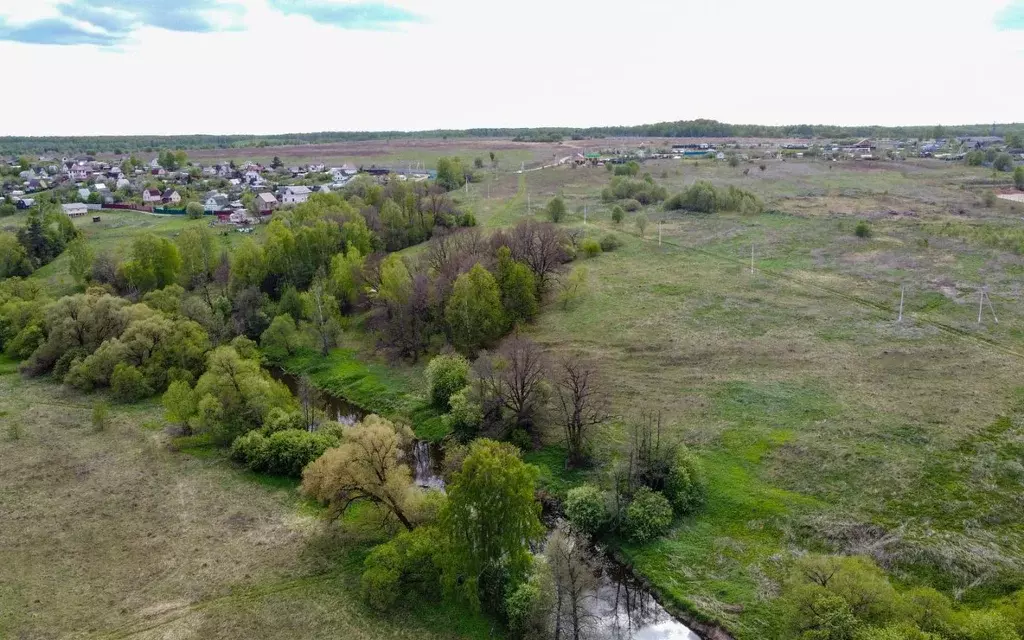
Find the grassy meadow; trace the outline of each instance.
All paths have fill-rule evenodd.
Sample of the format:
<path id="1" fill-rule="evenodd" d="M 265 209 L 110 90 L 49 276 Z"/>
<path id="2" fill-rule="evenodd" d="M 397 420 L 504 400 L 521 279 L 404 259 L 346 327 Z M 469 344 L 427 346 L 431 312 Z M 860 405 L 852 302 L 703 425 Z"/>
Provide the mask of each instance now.
<path id="1" fill-rule="evenodd" d="M 504 226 L 527 214 L 524 191 L 529 188 L 535 215 L 549 198 L 562 194 L 578 226 L 586 204 L 589 236 L 617 232 L 625 246 L 582 263 L 589 275 L 588 294 L 568 311 L 551 305 L 529 333 L 553 352 L 581 351 L 599 364 L 620 418 L 635 416 L 640 407 L 661 412 L 670 431 L 700 453 L 711 486 L 707 507 L 656 544 L 624 549 L 637 568 L 678 605 L 724 622 L 740 638 L 760 638 L 770 622 L 769 602 L 777 590 L 780 562 L 790 551 L 811 549 L 872 555 L 902 585 L 930 584 L 970 604 L 1020 588 L 1024 574 L 1024 511 L 1020 502 L 1024 483 L 1024 397 L 1020 388 L 1024 357 L 1020 212 L 1002 201 L 989 209 L 981 201 L 992 174 L 947 164 L 770 162 L 763 173 L 757 166 L 666 161 L 642 165 L 673 194 L 699 178 L 750 189 L 765 201 L 767 211 L 761 215 L 665 213 L 652 206 L 615 225 L 598 193 L 609 177 L 602 168 L 561 168 L 527 174 L 511 200 L 469 196 L 485 223 Z M 595 441 L 603 456 L 614 456 L 623 442 L 622 424 L 611 424 Z M 871 238 L 856 238 L 853 227 L 861 219 L 871 224 Z M 651 220 L 642 239 L 634 222 L 641 213 Z M 991 301 L 976 322 L 983 286 Z M 897 322 L 901 288 L 905 295 L 903 322 Z"/>
<path id="2" fill-rule="evenodd" d="M 91 426 L 92 403 L 100 398 L 75 393 L 44 381 L 23 380 L 8 361 L 0 363 L 0 499 L 5 508 L 0 528 L 0 637 L 35 638 L 267 638 L 442 639 L 490 637 L 490 621 L 434 603 L 414 604 L 405 612 L 383 618 L 362 605 L 357 592 L 363 556 L 382 536 L 367 513 L 347 517 L 343 527 L 323 527 L 317 507 L 298 499 L 294 483 L 240 472 L 218 454 L 188 455 L 171 450 L 158 402 L 112 406 L 108 426 L 100 432 Z"/>
<path id="3" fill-rule="evenodd" d="M 616 416 L 594 440 L 600 459 L 615 458 L 625 441 L 624 423 L 642 409 L 660 411 L 668 431 L 697 451 L 710 484 L 707 506 L 654 544 L 624 547 L 623 553 L 672 605 L 721 622 L 739 639 L 765 638 L 784 561 L 801 550 L 861 553 L 875 558 L 901 586 L 932 585 L 970 605 L 989 601 L 1024 585 L 1024 335 L 1022 206 L 1001 200 L 986 208 L 982 195 L 1007 183 L 986 170 L 929 161 L 830 164 L 812 160 L 745 164 L 662 160 L 641 165 L 673 194 L 699 179 L 753 190 L 766 204 L 764 214 L 693 215 L 647 207 L 615 225 L 599 194 L 610 178 L 605 169 L 560 167 L 522 174 L 496 173 L 455 196 L 489 229 L 542 213 L 551 196 L 565 197 L 571 225 L 594 237 L 615 232 L 624 243 L 618 250 L 575 263 L 589 272 L 586 293 L 568 309 L 550 302 L 527 334 L 553 353 L 582 352 L 598 364 Z M 376 539 L 357 515 L 341 529 L 323 527 L 293 486 L 241 473 L 215 454 L 188 455 L 170 450 L 158 403 L 113 408 L 111 426 L 98 434 L 88 425 L 93 398 L 18 377 L 12 364 L 0 362 L 0 496 L 5 512 L 0 532 L 0 636 L 118 638 L 336 637 L 357 638 L 491 637 L 490 623 L 466 613 L 415 605 L 403 616 L 377 617 L 355 597 L 361 558 Z M 350 395 L 358 405 L 415 414 L 422 391 L 422 366 L 387 363 L 370 355 L 373 342 L 354 325 L 341 348 L 324 361 L 295 363 L 325 386 Z M 79 222 L 96 249 L 124 250 L 141 229 L 172 236 L 190 221 L 105 210 L 102 223 Z M 529 455 L 556 493 L 584 480 L 588 473 L 563 474 L 557 445 Z M 64 256 L 38 272 L 59 292 L 71 287 Z M 858 221 L 870 224 L 870 238 L 855 236 Z M 642 237 L 635 221 L 642 214 L 650 220 Z M 990 299 L 977 323 L 982 288 Z M 221 239 L 228 247 L 243 236 L 229 233 Z"/>

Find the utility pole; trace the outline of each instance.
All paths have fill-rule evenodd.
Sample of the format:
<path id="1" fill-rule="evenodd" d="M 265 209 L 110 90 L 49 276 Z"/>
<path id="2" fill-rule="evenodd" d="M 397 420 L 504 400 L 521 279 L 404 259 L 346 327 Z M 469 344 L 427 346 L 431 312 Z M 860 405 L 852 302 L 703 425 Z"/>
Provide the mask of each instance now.
<path id="1" fill-rule="evenodd" d="M 995 324 L 998 324 L 998 318 L 997 318 L 992 305 L 990 295 L 989 297 L 987 293 L 986 292 L 985 297 L 987 299 L 989 306 L 991 314 L 992 313 Z"/>
<path id="2" fill-rule="evenodd" d="M 587 205 L 585 202 L 584 209 L 584 225 L 587 225 Z"/>
<path id="3" fill-rule="evenodd" d="M 658 243 L 660 247 L 662 243 L 662 220 L 659 220 L 658 227 L 659 234 L 658 235 Z"/>
<path id="4" fill-rule="evenodd" d="M 977 322 L 979 324 L 981 323 L 985 293 L 983 287 L 980 292 L 979 303 L 979 308 Z"/>
<path id="5" fill-rule="evenodd" d="M 754 245 L 752 242 L 751 249 L 750 272 L 752 276 L 754 273 Z"/>
<path id="6" fill-rule="evenodd" d="M 903 311 L 904 301 L 904 296 L 905 286 L 901 286 L 901 296 L 900 301 L 899 314 L 897 322 L 900 323 L 902 322 Z"/>

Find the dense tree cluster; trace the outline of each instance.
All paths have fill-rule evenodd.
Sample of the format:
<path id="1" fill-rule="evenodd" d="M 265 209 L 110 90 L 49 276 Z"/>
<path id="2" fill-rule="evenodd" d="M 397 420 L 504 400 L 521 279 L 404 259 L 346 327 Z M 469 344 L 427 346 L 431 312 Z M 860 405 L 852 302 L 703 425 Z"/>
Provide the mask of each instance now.
<path id="1" fill-rule="evenodd" d="M 15 233 L 0 230 L 0 278 L 30 275 L 34 270 L 51 262 L 64 251 L 66 247 L 78 237 L 79 233 L 69 218 L 61 212 L 59 208 L 49 204 L 39 206 L 29 210 L 24 226 Z"/>
<path id="2" fill-rule="evenodd" d="M 630 177 L 617 176 L 612 178 L 609 186 L 602 190 L 602 200 L 609 203 L 619 201 L 634 201 L 644 205 L 654 204 L 664 201 L 667 196 L 665 188 L 656 184 L 649 175 L 642 179 L 637 179 Z M 628 208 L 629 204 L 623 207 Z"/>
<path id="3" fill-rule="evenodd" d="M 781 614 L 779 634 L 784 637 L 802 640 L 982 640 L 1020 640 L 1024 635 L 1024 591 L 1020 591 L 988 610 L 956 609 L 946 595 L 927 587 L 915 587 L 899 593 L 883 572 L 871 559 L 861 556 L 830 556 L 810 554 L 796 560 L 784 582 L 782 594 L 776 605 Z"/>
<path id="4" fill-rule="evenodd" d="M 588 484 L 569 491 L 566 505 L 566 515 L 577 530 L 590 535 L 600 535 L 614 531 L 637 542 L 646 542 L 666 533 L 675 516 L 692 513 L 704 503 L 706 491 L 703 476 L 696 458 L 680 443 L 669 440 L 662 432 L 661 416 L 642 413 L 629 427 L 628 447 L 622 459 L 612 466 L 606 479 L 607 491 Z"/>
<path id="5" fill-rule="evenodd" d="M 473 229 L 438 235 L 416 259 L 407 260 L 395 255 L 368 264 L 366 279 L 373 293 L 370 304 L 372 311 L 371 325 L 377 329 L 383 346 L 401 356 L 414 358 L 439 341 L 446 341 L 468 356 L 491 345 L 514 326 L 528 322 L 536 315 L 541 298 L 569 258 L 569 237 L 552 224 L 526 221 L 506 231 L 497 232 L 488 237 Z"/>
<path id="6" fill-rule="evenodd" d="M 343 507 L 361 499 L 370 502 L 399 521 L 407 530 L 373 550 L 365 560 L 361 586 L 368 603 L 378 609 L 394 607 L 401 593 L 433 599 L 441 586 L 443 597 L 464 600 L 474 607 L 522 622 L 523 614 L 510 614 L 505 605 L 508 594 L 517 592 L 523 585 L 536 584 L 538 565 L 529 548 L 543 538 L 544 530 L 539 519 L 541 508 L 534 495 L 538 469 L 523 462 L 516 447 L 490 440 L 478 440 L 468 448 L 448 486 L 447 494 L 410 488 L 408 467 L 402 463 L 399 431 L 390 425 L 371 426 L 373 445 L 343 446 L 329 451 L 306 470 L 303 485 L 308 494 Z M 370 434 L 355 434 L 353 438 L 371 438 Z M 367 452 L 383 452 L 374 457 Z M 418 522 L 411 514 L 418 513 Z"/>
<path id="7" fill-rule="evenodd" d="M 712 213 L 728 211 L 733 211 L 743 213 L 760 213 L 764 207 L 757 196 L 750 192 L 731 185 L 725 188 L 720 188 L 707 181 L 698 181 L 682 192 L 671 197 L 663 204 L 666 211 L 680 210 L 703 213 Z"/>

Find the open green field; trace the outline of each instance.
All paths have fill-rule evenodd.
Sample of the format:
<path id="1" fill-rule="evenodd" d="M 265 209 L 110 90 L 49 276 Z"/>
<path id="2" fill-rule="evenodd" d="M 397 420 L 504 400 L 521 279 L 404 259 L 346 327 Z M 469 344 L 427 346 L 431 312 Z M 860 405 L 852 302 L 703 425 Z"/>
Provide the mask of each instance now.
<path id="1" fill-rule="evenodd" d="M 518 170 L 522 164 L 539 166 L 573 153 L 578 145 L 574 143 L 551 143 L 517 142 L 508 139 L 468 138 L 409 139 L 354 141 L 309 145 L 298 145 L 233 149 L 207 149 L 187 150 L 190 159 L 206 164 L 234 160 L 238 162 L 253 161 L 268 165 L 277 156 L 286 166 L 322 163 L 328 166 L 337 166 L 347 162 L 359 166 L 391 166 L 396 168 L 419 164 L 428 169 L 434 169 L 439 158 L 443 156 L 457 156 L 471 164 L 475 158 L 481 158 L 491 168 L 489 153 L 494 151 L 500 171 Z"/>
<path id="2" fill-rule="evenodd" d="M 614 252 L 577 263 L 588 270 L 587 293 L 568 310 L 550 303 L 527 333 L 554 353 L 580 350 L 600 366 L 617 417 L 595 441 L 600 459 L 614 458 L 624 443 L 623 422 L 643 409 L 660 411 L 672 435 L 690 445 L 701 459 L 711 489 L 706 507 L 656 543 L 623 551 L 672 604 L 720 621 L 741 640 L 763 639 L 771 622 L 781 569 L 788 556 L 806 549 L 871 555 L 901 587 L 930 584 L 971 607 L 1024 586 L 1024 290 L 1024 206 L 1002 201 L 986 208 L 982 195 L 1009 182 L 984 170 L 938 162 L 842 163 L 768 161 L 764 172 L 756 165 L 664 160 L 641 166 L 673 194 L 699 179 L 746 188 L 765 200 L 765 214 L 671 214 L 650 206 L 615 226 L 599 194 L 610 178 L 604 168 L 554 168 L 517 175 L 501 171 L 455 195 L 488 228 L 510 225 L 562 194 L 573 225 L 596 237 L 614 231 L 625 243 Z M 99 434 L 88 427 L 91 398 L 21 378 L 0 361 L 0 502 L 11 515 L 0 520 L 0 578 L 0 634 L 48 637 L 486 637 L 489 622 L 427 604 L 384 619 L 363 608 L 354 594 L 361 557 L 376 538 L 354 522 L 339 531 L 325 529 L 291 485 L 273 484 L 233 469 L 219 457 L 170 452 L 156 403 L 115 410 L 113 426 Z M 364 405 L 414 413 L 422 388 L 421 367 L 368 358 L 373 342 L 353 324 L 344 346 L 322 362 L 298 363 L 318 381 Z M 103 224 L 80 223 L 96 248 L 126 248 L 140 229 L 171 236 L 191 221 L 105 211 Z M 560 474 L 557 447 L 529 455 L 558 494 L 586 474 Z M 38 272 L 59 291 L 71 285 L 63 257 Z M 862 219 L 871 225 L 871 238 L 856 238 L 853 227 Z M 634 222 L 639 214 L 651 220 L 642 238 Z M 982 288 L 991 300 L 977 321 Z M 20 438 L 6 429 L 21 424 Z"/>
<path id="3" fill-rule="evenodd" d="M 1020 388 L 1024 366 L 1024 316 L 1019 279 L 1024 267 L 1020 212 L 1004 203 L 986 209 L 980 199 L 992 178 L 988 172 L 939 163 L 835 165 L 773 161 L 762 174 L 757 166 L 665 161 L 642 166 L 673 193 L 700 178 L 751 189 L 766 201 L 768 212 L 757 216 L 666 213 L 650 207 L 646 238 L 639 238 L 631 213 L 617 230 L 598 194 L 609 178 L 605 170 L 560 168 L 528 174 L 518 185 L 507 179 L 492 189 L 503 197 L 488 200 L 476 184 L 468 199 L 488 225 L 505 225 L 526 214 L 526 188 L 536 213 L 556 193 L 565 197 L 571 213 L 587 204 L 589 235 L 616 230 L 627 241 L 621 249 L 588 261 L 589 293 L 570 311 L 551 306 L 530 333 L 552 351 L 583 351 L 606 372 L 617 415 L 628 418 L 642 408 L 661 411 L 672 432 L 700 452 L 711 486 L 707 508 L 657 544 L 625 549 L 640 571 L 679 604 L 720 620 L 743 639 L 764 637 L 782 558 L 800 548 L 871 554 L 902 585 L 930 584 L 968 603 L 985 601 L 1024 584 L 1024 407 Z M 613 424 L 595 442 L 611 457 L 622 443 L 622 428 Z M 852 233 L 857 220 L 870 221 L 873 237 L 861 240 Z M 982 286 L 990 293 L 981 324 L 976 321 Z M 901 287 L 905 287 L 904 318 L 897 323 Z M 664 220 L 660 246 L 657 221 Z"/>
<path id="4" fill-rule="evenodd" d="M 44 381 L 25 381 L 6 362 L 0 363 L 0 502 L 4 506 L 0 527 L 0 637 L 7 638 L 361 638 L 369 639 L 490 637 L 491 622 L 435 603 L 415 604 L 405 612 L 383 618 L 364 608 L 356 593 L 363 556 L 382 534 L 357 514 L 340 528 L 324 526 L 315 507 L 298 499 L 294 484 L 241 472 L 216 455 L 198 456 L 171 451 L 157 403 L 112 407 L 109 427 L 98 433 L 89 426 L 93 396 L 81 396 Z"/>

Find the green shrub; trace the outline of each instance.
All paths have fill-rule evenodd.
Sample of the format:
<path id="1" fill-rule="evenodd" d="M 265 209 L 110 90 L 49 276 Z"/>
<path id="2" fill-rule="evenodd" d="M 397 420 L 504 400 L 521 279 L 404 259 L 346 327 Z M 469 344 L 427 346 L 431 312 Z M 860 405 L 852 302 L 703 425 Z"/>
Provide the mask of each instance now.
<path id="1" fill-rule="evenodd" d="M 305 466 L 322 455 L 326 449 L 339 445 L 339 438 L 331 433 L 310 432 L 305 430 L 288 429 L 266 436 L 258 431 L 252 431 L 235 439 L 231 449 L 231 457 L 256 472 L 295 477 L 300 477 Z"/>
<path id="2" fill-rule="evenodd" d="M 589 258 L 595 257 L 602 252 L 601 244 L 596 239 L 590 238 L 583 241 L 581 245 L 581 248 L 585 256 Z"/>
<path id="3" fill-rule="evenodd" d="M 535 603 L 542 597 L 538 586 L 529 582 L 525 582 L 518 585 L 508 593 L 504 601 L 504 607 L 510 633 L 515 638 L 525 638 L 529 626 L 529 622 L 535 607 Z"/>
<path id="4" fill-rule="evenodd" d="M 57 380 L 62 381 L 76 360 L 84 360 L 89 354 L 87 350 L 81 347 L 72 347 L 66 351 L 59 357 L 54 365 L 52 372 L 53 377 Z"/>
<path id="5" fill-rule="evenodd" d="M 274 407 L 268 413 L 261 430 L 264 435 L 270 435 L 276 432 L 288 430 L 304 430 L 306 426 L 305 421 L 301 412 L 296 410 L 289 410 L 282 407 Z"/>
<path id="6" fill-rule="evenodd" d="M 393 540 L 373 548 L 364 562 L 364 570 L 361 576 L 360 585 L 363 596 L 371 607 L 380 611 L 385 611 L 393 607 L 401 594 L 401 586 L 403 558 Z"/>
<path id="7" fill-rule="evenodd" d="M 867 625 L 883 626 L 893 621 L 900 609 L 898 597 L 884 572 L 868 558 L 857 556 L 835 556 L 812 554 L 799 558 L 792 569 L 789 579 L 785 582 L 783 595 L 779 602 L 791 627 L 807 629 L 819 622 L 812 612 L 813 603 L 824 597 L 834 597 L 842 600 L 856 620 Z"/>
<path id="8" fill-rule="evenodd" d="M 856 236 L 860 238 L 870 238 L 872 235 L 872 230 L 868 222 L 862 220 L 857 223 L 854 230 Z"/>
<path id="9" fill-rule="evenodd" d="M 110 378 L 110 386 L 115 397 L 121 402 L 130 403 L 140 400 L 152 394 L 153 390 L 146 382 L 142 373 L 134 366 L 122 362 L 117 364 L 114 368 Z"/>
<path id="10" fill-rule="evenodd" d="M 522 639 L 543 637 L 549 634 L 548 622 L 551 608 L 552 592 L 549 567 L 539 562 L 534 568 L 533 572 L 528 580 L 510 586 L 504 599 L 503 606 L 511 637 Z"/>
<path id="11" fill-rule="evenodd" d="M 1015 631 L 1009 621 L 998 612 L 974 611 L 967 616 L 962 629 L 964 640 L 1020 640 L 1020 636 Z"/>
<path id="12" fill-rule="evenodd" d="M 524 452 L 532 450 L 533 446 L 533 442 L 528 432 L 524 429 L 514 429 L 508 434 L 507 441 L 517 447 Z"/>
<path id="13" fill-rule="evenodd" d="M 563 199 L 559 197 L 555 197 L 547 204 L 546 211 L 549 218 L 553 223 L 558 223 L 564 220 L 567 212 L 566 206 Z"/>
<path id="14" fill-rule="evenodd" d="M 187 217 L 191 219 L 198 219 L 202 218 L 205 212 L 203 205 L 201 203 L 192 201 L 188 203 L 185 208 Z"/>
<path id="15" fill-rule="evenodd" d="M 609 518 L 605 495 L 598 487 L 591 485 L 583 485 L 573 488 L 568 492 L 565 504 L 565 514 L 571 524 L 580 531 L 590 535 L 598 534 L 608 522 Z"/>
<path id="16" fill-rule="evenodd" d="M 608 252 L 613 251 L 621 246 L 621 242 L 615 234 L 610 233 L 603 236 L 600 240 L 600 247 L 603 252 Z"/>
<path id="17" fill-rule="evenodd" d="M 693 512 L 704 502 L 706 494 L 706 487 L 704 483 L 703 476 L 696 457 L 684 447 L 680 447 L 673 465 L 670 469 L 665 481 L 664 493 L 671 503 L 676 514 L 681 515 Z"/>
<path id="18" fill-rule="evenodd" d="M 619 202 L 619 206 L 625 211 L 629 212 L 633 212 L 637 211 L 642 208 L 643 205 L 637 200 L 633 199 L 626 199 Z"/>
<path id="19" fill-rule="evenodd" d="M 450 397 L 467 385 L 470 365 L 466 358 L 458 354 L 443 354 L 435 357 L 429 362 L 426 368 L 426 375 L 428 387 L 428 394 L 433 405 L 441 411 L 447 411 L 450 407 Z"/>
<path id="20" fill-rule="evenodd" d="M 663 206 L 667 210 L 682 210 L 703 213 L 713 213 L 721 211 L 734 211 L 742 213 L 760 213 L 763 209 L 763 205 L 757 196 L 750 192 L 733 186 L 722 189 L 716 187 L 708 181 L 697 181 L 684 191 L 668 199 Z"/>
<path id="21" fill-rule="evenodd" d="M 1003 152 L 996 155 L 992 162 L 993 162 L 993 168 L 998 171 L 1010 171 L 1013 167 L 1013 160 L 1009 153 Z"/>
<path id="22" fill-rule="evenodd" d="M 481 406 L 470 398 L 470 388 L 466 387 L 451 395 L 449 399 L 450 411 L 442 416 L 442 422 L 447 432 L 452 433 L 461 441 L 468 441 L 475 438 L 483 418 Z"/>
<path id="23" fill-rule="evenodd" d="M 612 219 L 615 224 L 620 224 L 624 217 L 624 211 L 622 207 L 616 204 L 612 209 L 611 215 Z"/>
<path id="24" fill-rule="evenodd" d="M 617 200 L 635 200 L 644 205 L 657 203 L 663 201 L 668 196 L 665 188 L 653 183 L 653 180 L 640 180 L 632 178 L 617 176 L 612 179 L 609 186 L 602 190 L 602 201 L 607 202 L 613 202 Z"/>
<path id="25" fill-rule="evenodd" d="M 636 542 L 643 543 L 653 540 L 667 532 L 672 523 L 673 515 L 672 507 L 669 501 L 663 494 L 653 491 L 647 487 L 641 487 L 636 493 L 626 510 L 625 528 L 627 536 Z"/>
<path id="26" fill-rule="evenodd" d="M 1014 169 L 1014 183 L 1016 189 L 1024 191 L 1024 166 L 1019 166 Z"/>
<path id="27" fill-rule="evenodd" d="M 791 634 L 784 637 L 802 640 L 859 640 L 859 631 L 861 631 L 861 624 L 853 614 L 850 605 L 843 598 L 827 592 L 819 591 L 811 591 L 800 609 L 795 609 L 788 620 Z"/>
<path id="28" fill-rule="evenodd" d="M 983 205 L 987 208 L 992 208 L 996 203 L 997 198 L 994 192 L 990 191 L 986 191 L 983 195 Z"/>
<path id="29" fill-rule="evenodd" d="M 26 326 L 13 337 L 7 344 L 5 348 L 5 353 L 10 357 L 17 360 L 23 360 L 27 358 L 41 345 L 45 342 L 46 337 L 41 326 L 33 323 Z"/>
<path id="30" fill-rule="evenodd" d="M 364 569 L 361 579 L 361 591 L 368 604 L 374 608 L 383 611 L 392 607 L 400 597 L 413 593 L 425 598 L 436 593 L 440 578 L 440 569 L 435 557 L 439 549 L 439 535 L 433 527 L 421 526 L 411 531 L 403 531 L 391 540 L 372 549 L 364 561 Z"/>
<path id="31" fill-rule="evenodd" d="M 104 401 L 98 401 L 94 403 L 92 410 L 91 419 L 93 430 L 97 432 L 102 432 L 107 428 L 109 416 L 109 407 Z"/>
<path id="32" fill-rule="evenodd" d="M 668 199 L 663 207 L 667 210 L 686 210 L 705 213 L 713 213 L 719 210 L 718 191 L 709 181 L 697 181 L 684 191 Z"/>
<path id="33" fill-rule="evenodd" d="M 639 171 L 639 164 L 633 160 L 627 163 L 616 165 L 613 172 L 614 176 L 630 176 L 628 177 L 636 176 Z"/>

